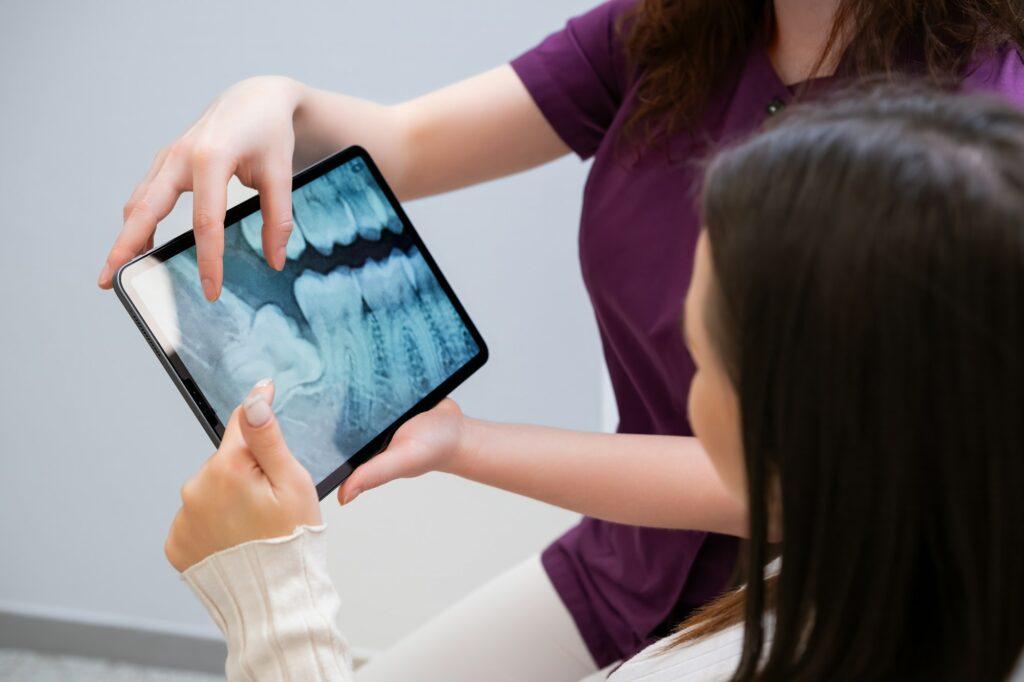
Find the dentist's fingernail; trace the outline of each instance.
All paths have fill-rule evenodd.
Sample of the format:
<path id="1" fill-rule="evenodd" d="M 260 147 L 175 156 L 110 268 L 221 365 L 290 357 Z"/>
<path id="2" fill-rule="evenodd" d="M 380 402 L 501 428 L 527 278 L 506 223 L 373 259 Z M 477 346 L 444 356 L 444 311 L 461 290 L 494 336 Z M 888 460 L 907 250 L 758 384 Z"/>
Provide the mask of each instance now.
<path id="1" fill-rule="evenodd" d="M 213 301 L 215 296 L 214 284 L 211 278 L 202 278 L 201 282 L 205 297 L 210 301 Z"/>
<path id="2" fill-rule="evenodd" d="M 264 388 L 270 386 L 273 382 L 273 378 L 264 378 L 255 383 L 254 389 Z"/>
<path id="3" fill-rule="evenodd" d="M 353 501 L 361 494 L 362 490 L 357 488 L 350 491 L 346 494 L 342 503 L 344 505 L 346 505 Z"/>
<path id="4" fill-rule="evenodd" d="M 110 278 L 111 268 L 109 264 L 105 264 L 102 269 L 99 275 L 97 282 L 98 285 L 101 286 Z"/>
<path id="5" fill-rule="evenodd" d="M 253 427 L 260 427 L 269 422 L 273 414 L 270 406 L 262 395 L 258 393 L 248 397 L 243 403 L 243 411 L 249 425 Z"/>
<path id="6" fill-rule="evenodd" d="M 283 270 L 285 266 L 286 262 L 286 246 L 281 246 L 277 248 L 275 255 L 275 262 L 279 264 L 276 268 L 279 271 Z"/>

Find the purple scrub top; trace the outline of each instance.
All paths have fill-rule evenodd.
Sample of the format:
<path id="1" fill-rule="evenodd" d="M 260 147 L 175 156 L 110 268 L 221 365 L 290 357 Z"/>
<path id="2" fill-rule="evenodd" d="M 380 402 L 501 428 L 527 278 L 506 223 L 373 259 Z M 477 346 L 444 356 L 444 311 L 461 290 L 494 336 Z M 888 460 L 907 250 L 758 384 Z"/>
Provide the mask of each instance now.
<path id="1" fill-rule="evenodd" d="M 700 225 L 695 199 L 700 176 L 698 164 L 714 147 L 748 134 L 793 98 L 792 90 L 779 80 L 762 41 L 755 41 L 732 78 L 718 86 L 696 132 L 677 135 L 658 152 L 644 154 L 637 160 L 617 147 L 622 125 L 633 106 L 636 81 L 630 74 L 615 29 L 615 20 L 634 0 L 613 0 L 569 21 L 565 27 L 510 63 L 557 134 L 582 159 L 594 158 L 583 193 L 579 246 L 583 276 L 595 313 L 620 415 L 619 433 L 691 435 L 686 408 L 687 391 L 695 369 L 681 337 L 681 313 Z M 632 656 L 723 590 L 736 562 L 737 540 L 715 534 L 633 527 L 586 518 L 543 551 L 542 562 L 599 667 Z M 964 81 L 971 88 L 998 90 L 1024 106 L 1024 63 L 1016 49 L 1008 48 L 974 63 Z M 834 80 L 816 79 L 813 90 Z"/>

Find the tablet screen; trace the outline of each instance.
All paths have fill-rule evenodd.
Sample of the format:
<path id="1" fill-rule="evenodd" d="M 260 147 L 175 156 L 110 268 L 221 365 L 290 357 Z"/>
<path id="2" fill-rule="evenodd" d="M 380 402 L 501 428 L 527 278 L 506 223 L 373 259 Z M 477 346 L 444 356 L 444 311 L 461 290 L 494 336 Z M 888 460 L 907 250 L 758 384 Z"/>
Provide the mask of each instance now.
<path id="1" fill-rule="evenodd" d="M 288 243 L 286 269 L 276 273 L 264 262 L 261 243 L 262 215 L 257 211 L 225 229 L 224 284 L 220 298 L 211 304 L 204 298 L 199 280 L 194 245 L 134 275 L 130 285 L 148 325 L 157 327 L 223 425 L 259 378 L 273 377 L 276 390 L 274 408 L 291 450 L 319 483 L 480 352 L 477 342 L 421 251 L 422 243 L 398 215 L 362 157 L 357 156 L 293 191 L 294 229 Z"/>

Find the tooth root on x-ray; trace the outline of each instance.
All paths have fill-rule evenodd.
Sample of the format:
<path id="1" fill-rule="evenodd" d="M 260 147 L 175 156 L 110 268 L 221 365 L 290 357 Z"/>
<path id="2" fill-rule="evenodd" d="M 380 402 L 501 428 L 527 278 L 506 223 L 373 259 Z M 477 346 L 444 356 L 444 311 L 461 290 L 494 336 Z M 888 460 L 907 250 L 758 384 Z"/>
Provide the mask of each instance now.
<path id="1" fill-rule="evenodd" d="M 419 251 L 414 248 L 410 252 L 410 257 L 406 258 L 400 260 L 402 271 L 410 285 L 414 289 L 418 291 L 420 287 L 417 281 L 417 277 L 411 262 L 414 252 L 417 256 Z"/>
<path id="2" fill-rule="evenodd" d="M 444 339 L 451 353 L 447 366 L 449 372 L 463 363 L 467 353 L 472 354 L 476 352 L 476 343 L 466 328 L 457 312 L 441 289 L 429 267 L 416 247 L 410 249 L 405 262 L 411 272 L 423 302 L 420 307 L 431 319 L 435 329 L 436 338 Z"/>
<path id="3" fill-rule="evenodd" d="M 375 242 L 380 239 L 381 229 L 386 222 L 386 214 L 382 206 L 373 204 L 370 200 L 370 195 L 366 182 L 360 175 L 353 173 L 332 174 L 331 181 L 340 196 L 344 196 L 358 232 L 361 237 Z"/>
<path id="4" fill-rule="evenodd" d="M 437 283 L 418 250 L 413 246 L 404 262 L 415 284 L 422 303 L 418 308 L 424 315 L 434 338 L 438 340 L 436 347 L 444 366 L 444 372 L 447 376 L 461 366 L 467 356 L 475 353 L 477 349 L 475 340 L 469 335 L 460 317 Z"/>
<path id="5" fill-rule="evenodd" d="M 263 222 L 261 213 L 256 212 L 240 220 L 240 227 L 246 243 L 262 258 L 264 255 L 262 247 L 262 228 Z M 300 230 L 293 229 L 286 246 L 286 258 L 293 260 L 299 258 L 306 248 L 306 242 Z"/>
<path id="6" fill-rule="evenodd" d="M 360 237 L 373 241 L 380 240 L 381 222 L 373 216 L 365 198 L 365 184 L 359 176 L 349 173 L 332 175 L 331 182 L 338 194 L 346 198 L 346 206 L 353 219 L 355 227 Z"/>
<path id="7" fill-rule="evenodd" d="M 364 299 L 373 316 L 381 322 L 384 343 L 391 349 L 388 355 L 397 366 L 393 381 L 411 394 L 422 391 L 422 385 L 443 377 L 445 362 L 438 352 L 440 339 L 435 339 L 427 317 L 421 309 L 419 295 L 408 282 L 402 262 L 408 258 L 396 248 L 387 259 L 379 263 L 368 263 L 357 272 Z"/>
<path id="8" fill-rule="evenodd" d="M 396 234 L 402 233 L 402 223 L 381 190 L 377 185 L 364 183 L 367 199 L 376 216 L 381 220 L 381 229 L 387 229 Z"/>

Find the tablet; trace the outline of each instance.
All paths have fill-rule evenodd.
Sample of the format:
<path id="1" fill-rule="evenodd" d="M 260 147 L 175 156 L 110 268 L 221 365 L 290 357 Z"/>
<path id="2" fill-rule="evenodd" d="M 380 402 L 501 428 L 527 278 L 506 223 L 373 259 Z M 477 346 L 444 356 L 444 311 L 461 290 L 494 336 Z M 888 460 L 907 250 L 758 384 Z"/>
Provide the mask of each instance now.
<path id="1" fill-rule="evenodd" d="M 294 229 L 286 246 L 287 264 L 281 273 L 270 268 L 263 257 L 258 196 L 230 209 L 226 216 L 223 289 L 218 301 L 210 303 L 203 295 L 198 274 L 194 234 L 190 231 L 122 266 L 115 279 L 116 293 L 214 443 L 218 444 L 230 415 L 260 378 L 273 377 L 276 391 L 273 407 L 292 452 L 313 476 L 321 500 L 359 465 L 383 449 L 401 423 L 438 402 L 486 362 L 486 344 L 366 151 L 352 146 L 297 174 L 293 180 Z"/>

